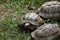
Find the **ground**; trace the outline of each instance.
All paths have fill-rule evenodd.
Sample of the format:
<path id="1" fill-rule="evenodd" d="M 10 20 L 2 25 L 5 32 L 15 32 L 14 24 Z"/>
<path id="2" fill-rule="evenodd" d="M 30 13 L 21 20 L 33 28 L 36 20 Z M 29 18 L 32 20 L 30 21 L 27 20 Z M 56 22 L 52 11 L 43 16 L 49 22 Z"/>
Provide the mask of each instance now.
<path id="1" fill-rule="evenodd" d="M 14 2 L 14 1 L 10 3 L 1 3 L 0 6 L 0 40 L 30 40 L 30 33 L 25 33 L 25 31 L 18 30 L 19 28 L 18 29 L 17 25 L 20 21 L 21 16 L 29 12 L 28 11 L 28 10 L 23 7 L 24 6 L 19 3 L 21 2 Z"/>
<path id="2" fill-rule="evenodd" d="M 39 0 L 35 1 L 37 0 L 33 1 L 32 0 L 30 1 L 26 0 L 22 0 L 18 1 L 20 0 L 14 1 L 13 0 L 8 3 L 4 2 L 5 1 L 0 1 L 0 40 L 32 40 L 30 39 L 31 35 L 30 37 L 30 32 L 27 32 L 27 33 L 24 31 L 19 30 L 18 26 L 17 25 L 20 21 L 21 20 L 21 16 L 22 16 L 27 13 L 31 12 L 33 12 L 29 10 L 25 7 L 28 6 L 30 4 L 35 6 L 37 11 L 37 8 L 41 6 L 41 4 L 44 4 L 42 3 L 46 1 Z M 37 5 L 38 5 L 38 6 L 37 7 Z M 21 28 L 20 27 L 20 29 L 21 29 Z"/>

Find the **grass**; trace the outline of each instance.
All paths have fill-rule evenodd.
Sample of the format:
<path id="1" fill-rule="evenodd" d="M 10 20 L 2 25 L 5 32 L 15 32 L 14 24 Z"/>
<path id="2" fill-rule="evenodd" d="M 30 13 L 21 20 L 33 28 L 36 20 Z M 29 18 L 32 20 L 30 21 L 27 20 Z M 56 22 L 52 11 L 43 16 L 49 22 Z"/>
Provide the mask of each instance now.
<path id="1" fill-rule="evenodd" d="M 34 0 L 35 1 L 30 0 L 31 1 L 27 0 L 19 0 L 21 1 L 17 0 L 18 1 L 14 0 L 16 1 L 12 0 L 11 1 L 10 3 L 5 3 L 5 1 L 1 1 L 2 3 L 0 5 L 0 40 L 31 40 L 30 37 L 30 33 L 29 32 L 25 33 L 25 31 L 18 30 L 17 24 L 20 22 L 21 15 L 22 16 L 27 13 L 30 12 L 32 12 L 26 8 L 25 9 L 26 5 L 33 5 L 37 8 L 36 9 L 42 5 L 40 4 L 42 4 L 46 1 L 48 0 L 42 0 L 44 1 L 40 0 L 36 0 L 38 1 Z"/>
<path id="2" fill-rule="evenodd" d="M 21 3 L 16 2 L 12 2 L 10 3 L 6 4 L 8 3 L 4 3 L 0 4 L 0 40 L 30 40 L 30 34 L 29 33 L 25 33 L 25 31 L 21 32 L 23 31 L 18 31 L 17 23 L 18 24 L 20 20 L 20 17 L 26 13 L 28 11 L 24 9 L 22 9 L 22 8 L 20 4 Z"/>

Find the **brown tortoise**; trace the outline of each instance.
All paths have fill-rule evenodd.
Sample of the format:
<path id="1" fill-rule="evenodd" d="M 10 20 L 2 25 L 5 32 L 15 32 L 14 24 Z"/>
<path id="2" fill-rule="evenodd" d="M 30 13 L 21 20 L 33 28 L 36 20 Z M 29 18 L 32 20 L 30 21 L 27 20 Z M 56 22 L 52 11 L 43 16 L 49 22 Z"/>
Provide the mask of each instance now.
<path id="1" fill-rule="evenodd" d="M 37 29 L 31 33 L 33 39 L 36 40 L 53 40 L 58 36 L 60 35 L 60 29 L 58 24 L 54 24 L 48 23 L 49 24 L 44 24 Z"/>
<path id="2" fill-rule="evenodd" d="M 51 18 L 60 19 L 60 2 L 56 1 L 50 1 L 45 3 L 39 8 L 38 9 L 37 14 L 41 16 L 42 18 L 51 19 Z"/>
<path id="3" fill-rule="evenodd" d="M 43 24 L 43 21 L 41 17 L 40 19 L 40 16 L 35 13 L 28 13 L 22 17 L 21 20 L 21 24 L 20 22 L 19 26 L 25 29 L 32 30 L 37 29 L 35 28 L 39 28 L 37 27 Z"/>

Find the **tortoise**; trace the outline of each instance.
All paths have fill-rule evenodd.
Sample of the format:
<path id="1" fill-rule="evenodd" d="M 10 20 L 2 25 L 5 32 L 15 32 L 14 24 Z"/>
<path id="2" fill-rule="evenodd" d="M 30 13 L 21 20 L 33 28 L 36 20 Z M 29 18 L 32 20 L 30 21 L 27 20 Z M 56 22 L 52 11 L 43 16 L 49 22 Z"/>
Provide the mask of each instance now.
<path id="1" fill-rule="evenodd" d="M 54 40 L 59 34 L 60 36 L 60 29 L 58 24 L 54 24 L 48 23 L 49 24 L 44 24 L 42 25 L 37 29 L 31 33 L 32 38 L 35 40 Z"/>
<path id="2" fill-rule="evenodd" d="M 39 28 L 37 27 L 43 24 L 43 21 L 41 17 L 40 19 L 40 16 L 35 13 L 28 13 L 21 18 L 21 23 L 18 25 L 21 27 L 28 30 L 33 30 L 37 28 Z"/>
<path id="3" fill-rule="evenodd" d="M 56 1 L 50 1 L 45 3 L 39 8 L 38 9 L 37 14 L 41 16 L 42 18 L 47 19 L 60 19 L 59 16 L 60 18 L 60 2 Z"/>

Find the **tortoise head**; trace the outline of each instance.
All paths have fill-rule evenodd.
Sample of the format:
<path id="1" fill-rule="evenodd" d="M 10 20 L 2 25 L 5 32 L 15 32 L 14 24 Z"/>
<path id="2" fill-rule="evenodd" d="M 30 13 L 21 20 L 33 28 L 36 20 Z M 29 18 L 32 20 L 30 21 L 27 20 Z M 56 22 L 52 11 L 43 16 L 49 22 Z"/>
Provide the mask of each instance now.
<path id="1" fill-rule="evenodd" d="M 24 24 L 25 27 L 24 28 L 28 27 L 32 24 L 30 23 L 28 23 L 28 22 Z"/>
<path id="2" fill-rule="evenodd" d="M 24 29 L 31 30 L 33 30 L 37 28 L 37 26 L 32 24 L 28 22 L 27 21 L 24 25 Z"/>

